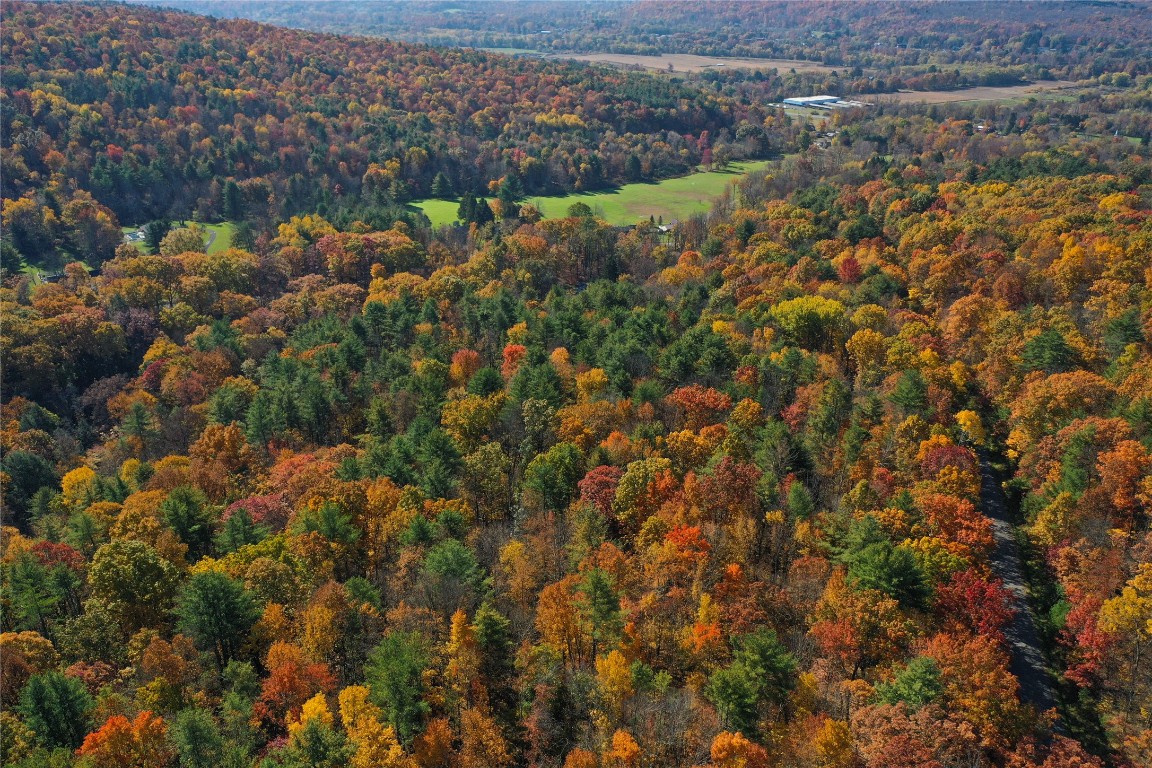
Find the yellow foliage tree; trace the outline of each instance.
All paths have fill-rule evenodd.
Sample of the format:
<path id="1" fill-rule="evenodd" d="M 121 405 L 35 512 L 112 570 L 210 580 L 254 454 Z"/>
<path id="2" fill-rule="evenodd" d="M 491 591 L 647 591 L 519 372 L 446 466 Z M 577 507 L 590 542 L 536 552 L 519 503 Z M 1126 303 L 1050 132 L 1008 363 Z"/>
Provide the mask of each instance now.
<path id="1" fill-rule="evenodd" d="M 563 768 L 598 768 L 598 761 L 595 754 L 587 750 L 579 748 L 574 748 L 567 756 L 564 763 Z"/>
<path id="2" fill-rule="evenodd" d="M 983 445 L 986 439 L 986 433 L 979 415 L 973 411 L 969 410 L 962 410 L 957 413 L 955 417 L 956 422 L 967 438 L 973 444 L 979 446 Z"/>
<path id="3" fill-rule="evenodd" d="M 603 768 L 633 768 L 639 764 L 642 753 L 640 746 L 628 731 L 620 729 L 613 733 L 610 746 L 603 755 Z"/>
<path id="4" fill-rule="evenodd" d="M 1119 595 L 1105 602 L 1100 610 L 1099 625 L 1101 630 L 1118 636 L 1126 650 L 1127 663 L 1122 665 L 1128 669 L 1127 695 L 1131 706 L 1137 689 L 1142 683 L 1146 686 L 1141 668 L 1146 644 L 1152 639 L 1152 563 L 1142 563 L 1133 578 L 1129 580 Z"/>
<path id="5" fill-rule="evenodd" d="M 62 497 L 63 502 L 71 507 L 85 507 L 93 501 L 97 476 L 95 471 L 88 467 L 84 466 L 72 470 L 65 474 L 61 481 Z"/>
<path id="6" fill-rule="evenodd" d="M 634 692 L 630 664 L 620 651 L 614 650 L 606 656 L 596 659 L 597 680 L 607 713 L 613 722 L 618 722 L 623 712 L 624 705 Z"/>
<path id="7" fill-rule="evenodd" d="M 292 713 L 287 714 L 286 723 L 290 738 L 296 737 L 311 721 L 315 720 L 325 727 L 331 728 L 334 721 L 333 715 L 328 707 L 326 698 L 323 693 L 318 693 L 303 704 L 300 714 L 299 719 L 295 718 Z"/>
<path id="8" fill-rule="evenodd" d="M 362 686 L 352 686 L 342 690 L 338 697 L 340 716 L 349 739 L 355 749 L 350 760 L 350 768 L 413 768 L 414 762 L 411 757 L 405 755 L 392 726 L 383 724 L 383 711 L 368 700 L 369 690 Z"/>
<path id="9" fill-rule="evenodd" d="M 713 768 L 765 768 L 769 764 L 767 752 L 764 748 L 750 741 L 742 733 L 725 731 L 717 735 L 712 742 L 710 753 Z"/>
<path id="10" fill-rule="evenodd" d="M 608 386 L 609 382 L 606 372 L 600 368 L 593 368 L 583 373 L 577 374 L 575 378 L 578 398 L 578 402 L 590 402 L 599 397 Z"/>
<path id="11" fill-rule="evenodd" d="M 506 742 L 502 735 L 498 723 L 479 708 L 471 708 L 464 711 L 461 716 L 461 748 L 459 765 L 463 768 L 503 768 L 512 764 L 513 759 L 508 750 Z"/>
<path id="12" fill-rule="evenodd" d="M 818 765 L 824 768 L 847 768 L 854 763 L 854 752 L 851 732 L 848 724 L 843 721 L 832 719 L 826 719 L 820 728 L 816 732 L 813 745 Z"/>
<path id="13" fill-rule="evenodd" d="M 450 634 L 446 649 L 448 660 L 445 671 L 446 682 L 456 707 L 462 707 L 473 701 L 473 684 L 477 680 L 481 660 L 475 630 L 463 610 L 458 609 L 451 618 Z"/>

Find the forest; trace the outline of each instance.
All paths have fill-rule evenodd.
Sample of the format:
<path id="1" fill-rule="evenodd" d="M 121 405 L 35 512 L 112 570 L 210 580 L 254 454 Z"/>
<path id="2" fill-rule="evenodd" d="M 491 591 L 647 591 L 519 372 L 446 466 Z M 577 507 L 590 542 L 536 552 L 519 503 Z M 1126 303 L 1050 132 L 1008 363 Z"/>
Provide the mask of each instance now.
<path id="1" fill-rule="evenodd" d="M 718 144 L 730 159 L 765 155 L 764 108 L 679 82 L 558 62 L 532 62 L 484 53 L 297 32 L 243 21 L 215 21 L 188 14 L 123 6 L 5 2 L 0 111 L 4 123 L 2 185 L 7 226 L 22 222 L 8 259 L 40 264 L 63 249 L 95 266 L 113 255 L 115 228 L 163 219 L 250 220 L 260 230 L 295 214 L 314 212 L 387 222 L 381 211 L 419 197 L 487 193 L 492 181 L 535 194 L 602 188 L 614 183 L 687 174 Z"/>
<path id="2" fill-rule="evenodd" d="M 1152 261 L 1152 75 L 1073 100 L 888 107 L 811 122 L 759 105 L 768 83 L 731 73 L 701 82 L 310 33 L 127 6 L 4 4 L 4 268 L 0 285 L 0 763 L 23 768 L 1137 768 L 1152 764 Z M 707 213 L 670 225 L 611 226 L 580 205 L 543 219 L 501 168 L 467 159 L 466 146 L 515 153 L 516 117 L 532 103 L 594 112 L 648 81 L 647 99 L 680 87 L 698 94 L 682 120 L 726 120 L 791 151 L 745 177 Z M 304 195 L 282 208 L 283 167 L 243 176 L 258 158 L 286 163 L 320 134 L 332 142 L 297 172 L 313 188 L 358 151 L 385 153 L 425 136 L 426 170 L 494 176 L 461 197 L 461 225 L 431 229 L 388 194 L 345 205 Z M 197 223 L 151 228 L 142 247 L 123 241 L 116 204 L 84 174 L 122 164 L 200 162 L 241 144 L 249 148 L 205 177 L 172 187 L 173 199 L 192 199 L 219 178 L 243 191 L 232 247 L 209 254 Z M 503 113 L 488 138 L 468 146 L 439 69 L 522 79 L 518 97 L 462 80 Z M 576 152 L 612 145 L 607 118 L 547 135 Z M 382 104 L 400 131 L 387 149 L 360 123 Z M 168 106 L 131 106 L 150 72 L 168 73 L 155 87 Z M 14 257 L 61 262 L 53 280 L 8 267 Z M 1004 575 L 1005 547 L 1018 552 L 1027 600 Z M 1037 658 L 1022 665 L 1018 634 L 1026 618 Z M 248 194 L 260 183 L 272 191 L 258 215 Z M 123 199 L 159 205 L 135 187 Z"/>
<path id="3" fill-rule="evenodd" d="M 790 2 L 786 0 L 711 0 L 705 4 L 675 0 L 478 0 L 462 3 L 445 0 L 387 0 L 365 3 L 354 0 L 169 0 L 171 6 L 215 16 L 244 18 L 298 28 L 347 34 L 363 34 L 437 45 L 505 48 L 552 53 L 605 52 L 640 54 L 678 53 L 813 61 L 849 70 L 855 94 L 901 89 L 920 89 L 1013 84 L 1022 78 L 1079 80 L 1120 73 L 1132 77 L 1151 72 L 1146 48 L 1152 40 L 1152 24 L 1146 2 L 1050 2 L 1043 0 L 1007 4 L 986 0 L 923 3 L 859 2 Z"/>

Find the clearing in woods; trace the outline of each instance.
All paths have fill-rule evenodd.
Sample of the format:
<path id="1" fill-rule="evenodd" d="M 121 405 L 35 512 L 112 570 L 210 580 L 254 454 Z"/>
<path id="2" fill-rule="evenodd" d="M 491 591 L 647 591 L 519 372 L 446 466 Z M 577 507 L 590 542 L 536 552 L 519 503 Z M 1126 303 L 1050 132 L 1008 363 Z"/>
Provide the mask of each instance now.
<path id="1" fill-rule="evenodd" d="M 640 55 L 608 53 L 592 53 L 590 54 L 555 54 L 549 57 L 568 59 L 594 63 L 601 63 L 627 67 L 634 66 L 660 71 L 667 71 L 670 64 L 675 72 L 698 72 L 721 68 L 776 69 L 782 72 L 830 72 L 837 69 L 844 70 L 844 67 L 837 68 L 810 61 L 727 57 L 717 57 L 683 54 Z"/>
<path id="2" fill-rule="evenodd" d="M 853 98 L 874 103 L 895 101 L 901 103 L 947 103 L 969 101 L 989 101 L 1025 98 L 1032 96 L 1047 95 L 1077 87 L 1077 82 L 1052 80 L 1012 86 L 992 87 L 978 87 L 944 91 L 907 91 L 894 93 L 858 95 Z"/>
<path id="3" fill-rule="evenodd" d="M 219 224 L 203 224 L 206 231 L 206 253 L 214 254 L 230 248 L 233 234 L 235 230 L 235 225 L 229 221 Z M 146 246 L 142 236 L 136 235 L 142 229 L 138 227 L 121 227 L 126 242 L 133 245 L 142 252 L 146 252 Z"/>
<path id="4" fill-rule="evenodd" d="M 732 162 L 724 171 L 702 172 L 652 183 L 637 183 L 625 185 L 617 189 L 552 196 L 527 197 L 524 201 L 537 207 L 545 218 L 563 217 L 572 203 L 582 202 L 589 206 L 597 216 L 614 225 L 629 225 L 650 217 L 661 218 L 666 222 L 685 219 L 694 214 L 707 212 L 715 200 L 723 194 L 726 187 L 748 173 L 766 168 L 769 161 Z M 457 220 L 458 201 L 431 199 L 412 203 L 430 219 L 433 227 L 450 224 Z"/>

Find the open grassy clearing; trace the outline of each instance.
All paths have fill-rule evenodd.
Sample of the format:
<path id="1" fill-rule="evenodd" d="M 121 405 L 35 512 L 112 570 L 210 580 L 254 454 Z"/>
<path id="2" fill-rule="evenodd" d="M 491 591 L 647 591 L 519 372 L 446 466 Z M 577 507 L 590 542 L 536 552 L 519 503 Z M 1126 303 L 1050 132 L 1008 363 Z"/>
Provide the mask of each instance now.
<path id="1" fill-rule="evenodd" d="M 476 50 L 507 55 L 530 54 L 536 54 L 540 52 L 536 49 L 511 47 L 481 47 Z"/>
<path id="2" fill-rule="evenodd" d="M 1077 83 L 1070 81 L 1057 81 L 1040 81 L 1024 85 L 996 87 L 980 87 L 943 91 L 917 91 L 888 94 L 868 94 L 852 97 L 863 101 L 874 102 L 924 103 L 931 104 L 970 101 L 990 101 L 1016 99 L 1052 94 L 1078 87 Z"/>
<path id="3" fill-rule="evenodd" d="M 636 66 L 659 71 L 667 71 L 670 64 L 676 72 L 698 72 L 719 68 L 776 69 L 782 72 L 830 72 L 838 68 L 809 61 L 730 57 L 715 57 L 685 54 L 640 55 L 608 53 L 593 53 L 589 54 L 553 54 L 551 58 L 562 58 L 594 63 L 600 63 L 621 66 Z"/>
<path id="4" fill-rule="evenodd" d="M 209 233 L 209 244 L 207 249 L 207 253 L 212 254 L 225 250 L 231 247 L 232 239 L 235 229 L 235 225 L 229 222 L 220 224 L 206 225 L 205 226 Z"/>
<path id="5" fill-rule="evenodd" d="M 629 184 L 613 190 L 525 198 L 527 202 L 539 208 L 545 217 L 555 218 L 565 216 L 569 206 L 576 202 L 582 202 L 589 206 L 597 216 L 614 225 L 627 225 L 651 217 L 667 222 L 684 219 L 694 214 L 708 211 L 714 200 L 722 195 L 726 187 L 748 173 L 765 168 L 770 161 L 748 161 L 730 164 L 725 171 L 702 172 L 654 183 L 641 183 Z M 430 220 L 434 227 L 453 223 L 457 218 L 458 201 L 426 200 L 414 203 Z"/>
<path id="6" fill-rule="evenodd" d="M 434 228 L 458 221 L 457 212 L 459 205 L 459 200 L 428 199 L 428 200 L 414 202 L 412 205 L 422 211 L 429 219 Z"/>
<path id="7" fill-rule="evenodd" d="M 207 253 L 212 254 L 231 248 L 232 239 L 236 226 L 230 222 L 225 222 L 220 224 L 209 224 L 203 225 L 207 232 Z M 142 252 L 146 252 L 146 247 L 143 239 L 125 240 Z M 121 227 L 122 231 L 126 237 L 140 230 L 140 227 Z"/>

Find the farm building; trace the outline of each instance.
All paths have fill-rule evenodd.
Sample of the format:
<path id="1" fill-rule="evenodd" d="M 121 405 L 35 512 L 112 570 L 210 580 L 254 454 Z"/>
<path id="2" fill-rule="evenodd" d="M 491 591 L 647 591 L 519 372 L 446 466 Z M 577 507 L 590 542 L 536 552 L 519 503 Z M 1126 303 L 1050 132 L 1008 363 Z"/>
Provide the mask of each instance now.
<path id="1" fill-rule="evenodd" d="M 788 106 L 830 110 L 854 108 L 868 106 L 865 102 L 845 100 L 829 95 L 818 95 L 807 97 L 793 97 L 784 99 L 782 103 Z"/>
<path id="2" fill-rule="evenodd" d="M 839 101 L 838 97 L 827 95 L 819 95 L 807 97 L 795 97 L 783 99 L 783 103 L 791 106 L 806 107 L 818 107 Z"/>

